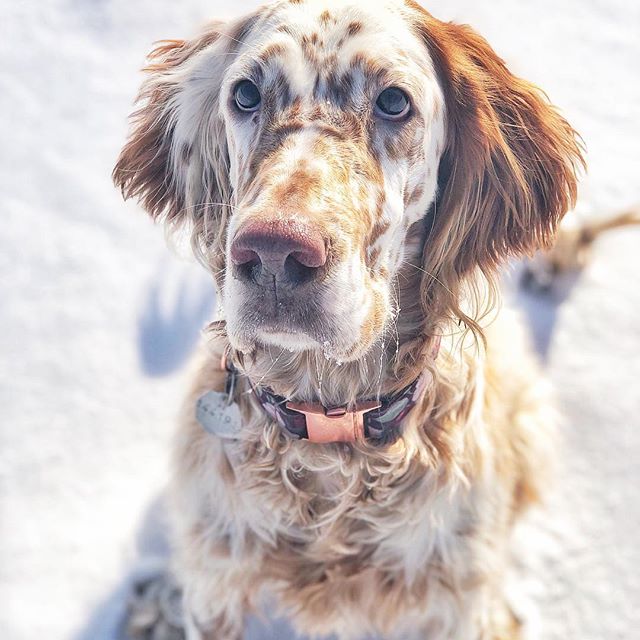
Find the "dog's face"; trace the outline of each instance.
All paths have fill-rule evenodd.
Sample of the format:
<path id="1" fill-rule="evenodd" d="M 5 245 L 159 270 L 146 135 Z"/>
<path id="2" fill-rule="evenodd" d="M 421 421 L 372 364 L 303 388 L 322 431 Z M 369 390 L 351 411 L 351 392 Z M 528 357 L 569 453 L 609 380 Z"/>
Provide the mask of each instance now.
<path id="1" fill-rule="evenodd" d="M 382 333 L 393 312 L 391 287 L 404 257 L 404 238 L 410 225 L 422 217 L 435 197 L 438 159 L 444 145 L 444 100 L 423 42 L 409 28 L 396 3 L 369 3 L 369 8 L 321 1 L 279 4 L 266 22 L 250 31 L 221 84 L 220 107 L 229 149 L 231 187 L 236 197 L 226 236 L 226 272 L 222 292 L 229 336 L 236 345 L 249 349 L 255 342 L 296 350 L 323 349 L 328 356 L 343 360 L 361 356 Z"/>
<path id="2" fill-rule="evenodd" d="M 169 43 L 157 49 L 132 136 L 116 167 L 115 178 L 127 195 L 140 196 L 151 213 L 176 222 L 191 220 L 196 241 L 218 282 L 230 342 L 244 352 L 261 345 L 275 345 L 294 351 L 317 350 L 336 360 L 355 360 L 371 349 L 397 315 L 396 282 L 408 261 L 448 289 L 477 266 L 483 269 L 509 254 L 533 248 L 547 239 L 574 193 L 573 164 L 579 156 L 571 130 L 529 85 L 511 76 L 485 42 L 466 29 L 438 22 L 411 1 L 341 2 L 330 0 L 279 1 L 234 24 L 215 24 L 200 39 Z M 407 234 L 418 225 L 420 246 L 409 252 Z"/>

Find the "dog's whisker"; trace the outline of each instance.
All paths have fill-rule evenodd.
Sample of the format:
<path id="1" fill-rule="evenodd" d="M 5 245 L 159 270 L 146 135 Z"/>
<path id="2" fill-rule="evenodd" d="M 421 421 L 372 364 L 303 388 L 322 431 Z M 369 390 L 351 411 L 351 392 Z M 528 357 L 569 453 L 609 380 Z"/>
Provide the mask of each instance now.
<path id="1" fill-rule="evenodd" d="M 432 273 L 426 270 L 420 266 L 409 262 L 403 259 L 402 263 L 407 265 L 423 273 L 432 279 L 443 287 L 447 292 L 453 296 L 455 295 L 443 282 Z"/>
<path id="2" fill-rule="evenodd" d="M 256 386 L 259 387 L 275 367 L 286 350 L 287 349 L 283 348 L 282 349 L 276 358 L 272 360 L 271 366 L 269 368 L 256 383 Z"/>

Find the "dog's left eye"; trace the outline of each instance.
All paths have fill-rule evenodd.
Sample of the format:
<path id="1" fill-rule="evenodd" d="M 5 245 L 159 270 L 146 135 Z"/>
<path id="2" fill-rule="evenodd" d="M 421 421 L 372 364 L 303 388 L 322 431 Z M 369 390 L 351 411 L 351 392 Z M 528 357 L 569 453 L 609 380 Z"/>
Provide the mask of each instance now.
<path id="1" fill-rule="evenodd" d="M 248 112 L 256 111 L 260 105 L 261 101 L 261 96 L 258 87 L 252 82 L 248 80 L 244 80 L 237 84 L 234 93 L 234 97 L 236 105 L 241 111 Z"/>
<path id="2" fill-rule="evenodd" d="M 384 90 L 379 96 L 376 102 L 376 114 L 383 118 L 390 120 L 400 120 L 406 117 L 409 113 L 411 106 L 410 99 L 403 90 L 396 87 L 392 87 Z"/>

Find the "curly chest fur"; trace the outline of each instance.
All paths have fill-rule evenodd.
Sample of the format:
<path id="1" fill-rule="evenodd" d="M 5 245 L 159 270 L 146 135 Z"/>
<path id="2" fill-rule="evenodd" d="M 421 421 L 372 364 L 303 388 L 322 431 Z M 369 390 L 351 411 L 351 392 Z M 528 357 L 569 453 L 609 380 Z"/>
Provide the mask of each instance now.
<path id="1" fill-rule="evenodd" d="M 368 459 L 347 446 L 336 445 L 324 454 L 314 453 L 313 462 L 305 460 L 304 450 L 311 449 L 315 445 L 302 445 L 303 451 L 294 450 L 273 470 L 281 476 L 281 485 L 268 485 L 259 491 L 266 519 L 271 521 L 279 537 L 298 545 L 304 554 L 312 557 L 316 548 L 322 558 L 333 557 L 337 560 L 357 556 L 375 563 L 386 563 L 391 559 L 378 556 L 395 556 L 398 561 L 412 551 L 401 540 L 408 535 L 414 539 L 413 549 L 421 547 L 444 528 L 456 527 L 455 521 L 464 517 L 461 502 L 439 490 L 437 473 L 424 467 L 417 459 Z"/>
<path id="2" fill-rule="evenodd" d="M 218 461 L 219 490 L 200 497 L 199 513 L 208 515 L 196 527 L 209 533 L 206 552 L 202 547 L 193 561 L 205 566 L 218 553 L 244 573 L 250 565 L 252 599 L 259 601 L 266 592 L 304 628 L 330 632 L 347 609 L 360 620 L 353 627 L 383 629 L 405 612 L 404 623 L 411 624 L 411 612 L 432 602 L 432 620 L 439 620 L 438 607 L 446 603 L 447 617 L 465 600 L 463 595 L 479 585 L 499 560 L 475 533 L 489 524 L 499 529 L 499 515 L 486 509 L 478 516 L 478 500 L 489 503 L 477 487 L 472 489 L 427 466 L 417 455 L 411 455 L 401 443 L 382 456 L 365 455 L 349 446 L 336 445 L 319 450 L 316 444 L 288 443 L 281 451 L 261 445 L 226 444 L 216 445 Z"/>
<path id="3" fill-rule="evenodd" d="M 233 538 L 244 541 L 242 545 L 230 545 L 240 554 L 246 554 L 246 547 L 259 548 L 266 574 L 289 583 L 294 590 L 324 584 L 333 589 L 337 580 L 356 581 L 375 572 L 379 579 L 398 581 L 410 590 L 432 570 L 441 571 L 445 564 L 468 578 L 473 569 L 472 550 L 467 540 L 478 524 L 478 517 L 470 507 L 470 501 L 478 499 L 478 492 L 448 478 L 408 452 L 402 441 L 376 457 L 348 446 L 334 445 L 319 451 L 316 444 L 293 443 L 280 453 L 259 445 L 239 453 L 236 447 L 226 445 L 231 475 L 226 479 L 235 495 L 235 507 L 228 523 Z"/>

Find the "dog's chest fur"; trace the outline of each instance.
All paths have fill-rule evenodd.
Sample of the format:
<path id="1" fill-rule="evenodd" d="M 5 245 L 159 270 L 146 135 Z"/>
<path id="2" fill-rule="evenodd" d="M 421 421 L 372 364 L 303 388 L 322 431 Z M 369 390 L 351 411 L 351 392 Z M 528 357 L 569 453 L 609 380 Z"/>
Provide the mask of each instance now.
<path id="1" fill-rule="evenodd" d="M 235 571 L 246 572 L 247 563 L 257 570 L 250 589 L 258 602 L 266 592 L 276 595 L 279 605 L 298 620 L 301 628 L 330 632 L 347 609 L 360 618 L 352 627 L 382 629 L 404 611 L 403 624 L 411 625 L 415 611 L 448 629 L 467 593 L 473 593 L 499 561 L 486 540 L 475 534 L 488 526 L 502 529 L 501 515 L 492 508 L 484 480 L 477 476 L 470 486 L 463 472 L 437 463 L 422 437 L 424 414 L 419 410 L 407 423 L 403 437 L 397 444 L 376 452 L 342 444 L 323 446 L 287 440 L 252 404 L 244 407 L 247 439 L 236 442 L 222 441 L 205 433 L 197 424 L 192 424 L 183 447 L 179 451 L 182 481 L 191 475 L 195 491 L 180 491 L 192 503 L 179 511 L 191 513 L 190 523 L 181 518 L 180 526 L 197 533 L 200 541 L 186 549 L 193 563 L 202 566 L 222 557 Z M 213 599 L 211 580 L 202 579 L 203 602 Z M 463 448 L 479 438 L 470 424 Z M 379 592 L 385 592 L 387 603 L 381 606 Z M 206 474 L 206 485 L 196 480 Z M 417 603 L 432 603 L 427 609 Z"/>
<path id="2" fill-rule="evenodd" d="M 384 463 L 375 469 L 359 456 L 342 452 L 340 465 L 326 458 L 326 470 L 314 455 L 316 469 L 310 471 L 291 462 L 297 452 L 290 452 L 287 461 L 273 457 L 273 464 L 257 460 L 240 471 L 240 494 L 250 507 L 246 514 L 235 520 L 233 535 L 245 541 L 237 550 L 238 558 L 252 556 L 259 550 L 261 578 L 268 594 L 276 596 L 279 606 L 298 619 L 300 627 L 308 630 L 325 620 L 328 632 L 345 609 L 362 618 L 353 628 L 365 628 L 374 621 L 376 629 L 383 629 L 404 610 L 409 621 L 418 601 L 428 602 L 430 596 L 436 609 L 447 601 L 444 615 L 448 618 L 456 607 L 454 602 L 459 591 L 483 581 L 482 568 L 476 565 L 478 540 L 473 538 L 478 519 L 469 507 L 469 493 L 461 487 L 455 488 L 416 460 Z M 386 593 L 387 605 L 381 605 L 378 597 L 380 591 Z M 435 610 L 431 614 L 433 624 L 444 614 Z M 394 617 L 386 608 L 395 607 Z"/>

